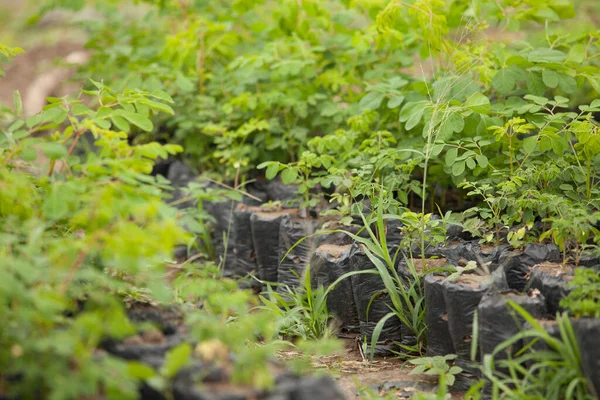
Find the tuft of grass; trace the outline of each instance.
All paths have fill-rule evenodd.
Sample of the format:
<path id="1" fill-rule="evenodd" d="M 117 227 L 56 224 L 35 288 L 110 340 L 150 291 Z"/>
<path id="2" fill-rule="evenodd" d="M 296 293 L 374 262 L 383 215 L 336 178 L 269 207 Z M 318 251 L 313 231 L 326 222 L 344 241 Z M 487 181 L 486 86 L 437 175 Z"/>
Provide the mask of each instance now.
<path id="1" fill-rule="evenodd" d="M 259 296 L 262 304 L 256 308 L 268 310 L 277 316 L 278 331 L 283 338 L 289 340 L 299 338 L 303 340 L 319 339 L 332 337 L 336 332 L 336 327 L 333 322 L 334 318 L 327 308 L 327 298 L 330 292 L 342 281 L 354 275 L 363 274 L 376 274 L 376 270 L 355 271 L 344 274 L 326 288 L 322 286 L 312 289 L 310 266 L 308 266 L 301 281 L 301 286 L 295 288 L 284 285 L 275 285 L 267 284 L 267 290 Z M 272 287 L 277 286 L 284 288 L 284 293 L 278 293 Z"/>
<path id="2" fill-rule="evenodd" d="M 519 305 L 511 301 L 509 303 L 533 328 L 518 333 L 497 346 L 493 354 L 484 356 L 482 368 L 485 376 L 491 381 L 493 399 L 536 399 L 559 400 L 563 399 L 584 400 L 591 400 L 595 398 L 589 391 L 582 367 L 580 351 L 569 316 L 565 313 L 556 317 L 560 335 L 556 337 L 549 334 L 538 321 Z M 521 351 L 512 356 L 510 348 L 523 340 L 526 344 Z M 502 360 L 496 360 L 497 355 L 501 353 L 508 353 L 508 359 Z M 541 348 L 532 346 L 539 342 L 546 344 Z"/>
<path id="3" fill-rule="evenodd" d="M 422 355 L 424 352 L 426 340 L 425 309 L 424 296 L 419 274 L 412 263 L 407 263 L 413 278 L 410 282 L 402 278 L 395 268 L 399 250 L 393 255 L 389 251 L 385 234 L 385 218 L 399 218 L 383 214 L 383 208 L 379 203 L 375 213 L 376 232 L 371 229 L 371 223 L 361 211 L 360 216 L 369 235 L 368 239 L 345 231 L 344 232 L 362 246 L 363 250 L 375 267 L 382 280 L 392 303 L 389 313 L 380 320 L 375 327 L 371 340 L 370 359 L 373 359 L 376 345 L 386 322 L 395 315 L 414 334 L 417 340 L 417 344 L 413 346 L 400 345 L 407 355 L 412 353 Z"/>

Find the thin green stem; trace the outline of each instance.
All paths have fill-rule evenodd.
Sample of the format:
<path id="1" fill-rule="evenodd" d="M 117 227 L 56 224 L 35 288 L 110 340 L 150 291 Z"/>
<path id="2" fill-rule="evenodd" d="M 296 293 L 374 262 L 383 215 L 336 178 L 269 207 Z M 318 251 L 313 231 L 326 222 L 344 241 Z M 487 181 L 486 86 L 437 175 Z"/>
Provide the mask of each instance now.
<path id="1" fill-rule="evenodd" d="M 513 160 L 514 156 L 513 151 L 513 146 L 512 139 L 513 135 L 509 135 L 509 145 L 510 169 L 510 173 L 512 177 L 513 175 L 514 169 L 513 164 Z"/>
<path id="2" fill-rule="evenodd" d="M 591 159 L 592 158 L 588 157 L 587 161 L 586 186 L 586 196 L 588 201 L 592 200 L 591 199 Z"/>

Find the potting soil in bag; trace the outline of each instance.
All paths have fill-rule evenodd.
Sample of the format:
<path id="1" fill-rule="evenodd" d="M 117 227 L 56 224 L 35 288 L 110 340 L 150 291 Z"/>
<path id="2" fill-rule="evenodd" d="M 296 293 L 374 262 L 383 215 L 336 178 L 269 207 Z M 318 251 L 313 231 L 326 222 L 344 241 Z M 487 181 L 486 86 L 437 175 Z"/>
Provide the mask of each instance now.
<path id="1" fill-rule="evenodd" d="M 555 316 L 557 312 L 565 311 L 560 306 L 560 301 L 567 296 L 571 289 L 567 284 L 573 279 L 573 267 L 565 266 L 561 264 L 553 264 L 547 263 L 534 266 L 531 270 L 529 284 L 529 289 L 538 289 L 544 295 L 548 312 L 551 316 Z"/>
<path id="2" fill-rule="evenodd" d="M 215 256 L 223 269 L 224 276 L 231 276 L 235 275 L 235 260 L 234 247 L 236 242 L 235 237 L 235 229 L 233 229 L 233 217 L 237 202 L 233 200 L 226 200 L 218 202 L 208 202 L 205 207 L 209 213 L 215 220 L 213 228 L 212 237 Z"/>
<path id="3" fill-rule="evenodd" d="M 444 295 L 443 284 L 445 277 L 441 275 L 429 274 L 424 277 L 425 313 L 425 321 L 427 328 L 426 337 L 427 335 L 427 357 L 440 356 L 451 354 L 455 354 L 453 343 L 450 335 L 447 310 Z"/>
<path id="4" fill-rule="evenodd" d="M 575 332 L 581 355 L 581 364 L 588 383 L 588 387 L 590 391 L 596 398 L 600 398 L 600 318 L 584 318 L 573 321 L 573 325 Z"/>
<path id="5" fill-rule="evenodd" d="M 397 268 L 398 274 L 405 282 L 413 282 L 417 276 L 420 279 L 422 285 L 425 274 L 432 270 L 438 270 L 441 268 L 449 266 L 448 260 L 443 257 L 441 258 L 429 258 L 425 259 L 417 258 L 405 259 L 400 261 Z"/>
<path id="6" fill-rule="evenodd" d="M 267 390 L 254 388 L 248 385 L 242 386 L 232 383 L 230 374 L 224 368 L 198 361 L 190 365 L 184 367 L 178 372 L 173 380 L 173 400 L 241 400 L 252 399 L 275 400 L 342 400 L 346 397 L 343 392 L 332 378 L 327 376 L 318 377 L 297 375 L 286 372 L 277 374 L 273 387 Z"/>
<path id="7" fill-rule="evenodd" d="M 424 295 L 424 271 L 428 271 L 433 269 L 437 269 L 447 265 L 447 260 L 444 258 L 430 258 L 423 260 L 421 259 L 414 258 L 401 260 L 398 267 L 398 275 L 403 280 L 403 284 L 406 290 L 415 290 Z M 414 346 L 418 343 L 417 333 L 407 325 L 401 321 L 401 333 L 402 337 L 401 344 L 405 346 Z M 405 313 L 410 318 L 412 314 L 411 310 L 407 309 Z M 420 282 L 414 282 L 417 278 Z"/>
<path id="8" fill-rule="evenodd" d="M 119 340 L 112 338 L 103 340 L 101 346 L 107 352 L 118 357 L 130 360 L 138 360 L 158 368 L 162 365 L 166 353 L 172 348 L 186 340 L 185 330 L 182 328 L 184 316 L 176 307 L 157 307 L 142 303 L 133 303 L 126 311 L 128 319 L 133 323 L 144 323 L 154 325 L 154 329 L 150 329 L 124 340 Z"/>
<path id="9" fill-rule="evenodd" d="M 360 326 L 361 337 L 370 345 L 373 332 L 379 320 L 391 312 L 392 303 L 390 298 L 385 289 L 385 286 L 379 274 L 360 274 L 351 276 L 355 303 L 356 304 Z M 375 354 L 388 354 L 394 347 L 394 342 L 401 342 L 401 322 L 395 315 L 387 320 L 378 338 L 378 344 L 375 350 Z M 360 246 L 355 244 L 350 251 L 350 263 L 352 271 L 376 270 L 375 266 Z"/>
<path id="10" fill-rule="evenodd" d="M 326 229 L 331 230 L 341 230 L 337 232 L 330 233 L 323 237 L 320 243 L 322 245 L 327 244 L 339 246 L 344 246 L 353 244 L 354 240 L 347 234 L 350 233 L 355 235 L 359 232 L 359 228 L 355 226 L 345 226 L 338 224 L 334 222 L 328 224 Z"/>
<path id="11" fill-rule="evenodd" d="M 194 181 L 197 177 L 193 170 L 181 161 L 175 159 L 169 166 L 166 178 L 170 181 L 173 188 L 172 197 L 168 202 L 176 202 L 174 206 L 182 211 L 189 208 L 196 209 L 197 207 L 197 200 L 192 198 L 186 199 L 186 194 L 184 190 L 188 184 Z M 177 245 L 175 249 L 174 255 L 176 259 L 184 260 L 197 253 L 196 249 L 192 246 L 189 250 L 187 244 Z M 201 249 L 201 239 L 197 237 L 196 245 Z M 190 230 L 188 224 L 184 224 L 184 228 L 189 231 Z"/>
<path id="12" fill-rule="evenodd" d="M 234 259 L 235 263 L 234 270 L 236 276 L 245 276 L 248 274 L 255 274 L 257 265 L 251 226 L 251 217 L 253 213 L 258 211 L 261 207 L 248 206 L 244 204 L 238 204 L 234 213 L 233 229 L 236 240 L 233 249 Z"/>
<path id="13" fill-rule="evenodd" d="M 282 219 L 285 215 L 296 216 L 299 211 L 296 209 L 286 209 L 279 211 L 274 211 L 264 210 L 253 213 L 250 218 L 252 237 L 256 259 L 259 279 L 265 282 L 276 283 L 278 279 L 277 274 L 278 266 L 280 261 L 279 254 L 279 238 L 280 224 Z"/>
<path id="14" fill-rule="evenodd" d="M 559 248 L 553 244 L 544 244 L 530 243 L 525 246 L 524 251 L 514 251 L 505 253 L 501 255 L 499 261 L 505 272 L 510 289 L 516 290 L 521 292 L 525 290 L 528 282 L 527 278 L 531 269 L 534 265 L 546 262 L 559 261 L 561 256 Z"/>
<path id="15" fill-rule="evenodd" d="M 600 259 L 597 257 L 590 254 L 585 253 L 580 256 L 578 266 L 580 267 L 584 267 L 592 269 L 596 271 L 596 272 L 600 272 Z"/>
<path id="16" fill-rule="evenodd" d="M 167 177 L 174 189 L 173 198 L 171 201 L 182 200 L 185 195 L 182 189 L 186 187 L 189 183 L 194 181 L 198 175 L 188 166 L 184 163 L 178 160 L 176 160 L 170 165 Z M 180 209 L 188 207 L 193 207 L 195 202 L 192 198 L 188 201 L 179 203 L 175 206 Z"/>
<path id="17" fill-rule="evenodd" d="M 122 359 L 139 361 L 148 364 L 155 368 L 160 368 L 164 362 L 166 354 L 173 348 L 182 343 L 186 340 L 186 336 L 180 333 L 162 336 L 162 334 L 156 338 L 151 337 L 149 331 L 143 334 L 123 341 L 117 341 L 112 339 L 106 340 L 102 343 L 102 349 L 114 356 Z"/>
<path id="18" fill-rule="evenodd" d="M 343 246 L 328 244 L 323 244 L 317 248 L 312 257 L 310 263 L 311 285 L 315 288 L 320 286 L 326 289 L 339 278 L 345 274 L 351 271 L 350 260 L 350 251 L 353 245 L 347 245 Z M 328 311 L 338 319 L 341 329 L 350 332 L 355 332 L 359 330 L 359 321 L 353 294 L 351 277 L 347 277 L 337 284 L 335 288 L 330 291 L 327 297 L 327 305 Z"/>
<path id="19" fill-rule="evenodd" d="M 241 201 L 245 204 L 251 206 L 260 206 L 268 201 L 268 196 L 265 188 L 261 187 L 265 185 L 259 185 L 255 183 L 250 184 L 245 186 L 243 190 L 247 193 L 247 195 L 243 195 Z"/>
<path id="20" fill-rule="evenodd" d="M 279 285 L 277 289 L 278 293 L 283 293 L 287 292 L 286 286 L 291 288 L 300 286 L 304 276 L 304 272 L 316 247 L 317 238 L 313 235 L 316 231 L 318 222 L 314 220 L 301 218 L 294 218 L 289 215 L 284 215 L 280 223 L 279 238 L 279 263 L 277 275 Z"/>
<path id="21" fill-rule="evenodd" d="M 530 294 L 525 294 L 514 291 L 507 292 L 488 292 L 483 298 L 478 307 L 478 343 L 481 356 L 493 354 L 497 346 L 524 329 L 525 321 L 509 303 L 509 300 L 519 305 L 535 318 L 540 318 L 546 314 L 545 300 L 538 290 Z M 497 362 L 508 357 L 507 351 L 497 353 L 494 357 L 497 371 L 508 374 L 508 370 L 498 367 Z M 491 398 L 492 392 L 492 385 L 487 379 L 482 392 L 484 398 Z M 510 356 L 514 356 L 517 352 L 523 348 L 523 341 L 519 341 L 510 347 Z"/>
<path id="22" fill-rule="evenodd" d="M 270 181 L 265 185 L 266 187 L 267 201 L 278 201 L 286 203 L 298 203 L 298 185 L 286 185 L 282 183 L 280 179 L 275 179 Z"/>
<path id="23" fill-rule="evenodd" d="M 480 253 L 479 244 L 475 241 L 470 241 L 468 242 L 460 242 L 446 245 L 439 248 L 439 254 L 447 260 L 448 264 L 456 266 L 463 262 L 474 261 L 478 262 L 478 257 Z"/>
<path id="24" fill-rule="evenodd" d="M 478 307 L 478 329 L 479 347 L 482 355 L 488 354 L 492 354 L 497 346 L 504 341 L 524 329 L 525 321 L 509 303 L 510 300 L 520 306 L 535 318 L 541 318 L 547 315 L 547 311 L 544 296 L 538 291 L 533 291 L 528 294 L 521 293 L 514 291 L 507 292 L 488 292 L 483 298 Z M 512 346 L 513 354 L 520 350 L 522 343 Z M 499 353 L 495 356 L 504 359 L 505 353 Z"/>
<path id="25" fill-rule="evenodd" d="M 328 376 L 299 376 L 288 373 L 275 378 L 275 386 L 269 394 L 264 397 L 265 400 L 315 400 L 319 399 L 336 400 L 344 400 L 346 397 L 344 393 L 334 380 Z"/>
<path id="26" fill-rule="evenodd" d="M 450 334 L 457 357 L 457 364 L 467 372 L 475 375 L 479 372 L 476 364 L 471 361 L 471 348 L 474 313 L 484 295 L 490 288 L 494 288 L 498 285 L 495 281 L 494 276 L 485 276 L 470 274 L 466 274 L 453 281 L 445 281 L 443 284 L 444 297 L 446 305 L 448 318 L 448 326 Z"/>
<path id="27" fill-rule="evenodd" d="M 390 254 L 390 257 L 392 260 L 401 244 L 402 237 L 402 233 L 401 228 L 405 225 L 397 219 L 389 219 L 385 221 L 385 231 L 387 246 L 388 250 Z M 402 256 L 401 251 L 398 255 L 399 259 Z"/>
<path id="28" fill-rule="evenodd" d="M 448 265 L 456 266 L 465 266 L 468 262 L 472 261 L 476 262 L 479 269 L 485 273 L 496 270 L 498 266 L 498 261 L 501 255 L 507 253 L 509 245 L 503 245 L 491 248 L 487 247 L 482 248 L 476 240 L 466 241 L 460 240 L 448 244 L 435 246 L 428 249 L 425 253 L 430 257 L 434 256 L 440 258 L 446 258 Z"/>
<path id="29" fill-rule="evenodd" d="M 488 265 L 488 270 L 492 271 L 497 269 L 501 258 L 504 259 L 508 255 L 511 245 L 499 245 L 501 246 L 491 247 L 487 246 L 483 247 L 480 246 L 478 256 L 481 258 L 477 260 L 480 264 L 482 262 Z"/>
<path id="30" fill-rule="evenodd" d="M 560 330 L 556 320 L 544 318 L 539 318 L 535 321 L 552 337 L 560 340 L 561 338 Z M 532 343 L 533 339 L 526 339 L 530 342 L 526 343 L 531 345 L 532 350 L 539 351 L 546 351 L 550 348 L 545 341 L 540 339 Z M 529 330 L 533 329 L 532 325 L 527 322 L 523 325 L 523 330 Z M 535 362 L 531 361 L 525 364 L 529 366 Z"/>

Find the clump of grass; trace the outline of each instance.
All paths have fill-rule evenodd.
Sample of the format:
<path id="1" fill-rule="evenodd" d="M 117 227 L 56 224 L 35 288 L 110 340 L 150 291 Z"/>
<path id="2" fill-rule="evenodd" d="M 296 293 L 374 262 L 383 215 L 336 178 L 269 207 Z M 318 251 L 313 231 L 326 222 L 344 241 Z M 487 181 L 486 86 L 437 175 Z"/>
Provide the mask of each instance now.
<path id="1" fill-rule="evenodd" d="M 563 399 L 584 400 L 591 400 L 595 398 L 589 391 L 582 367 L 580 351 L 571 322 L 567 313 L 557 316 L 557 325 L 560 334 L 557 338 L 549 334 L 540 323 L 518 304 L 509 300 L 509 303 L 532 328 L 524 330 L 497 346 L 493 354 L 484 356 L 482 368 L 485 376 L 492 384 L 492 399 L 536 399 L 559 400 Z M 510 349 L 522 340 L 527 344 L 512 357 Z M 508 360 L 496 360 L 497 354 L 509 354 Z M 534 346 L 537 342 L 545 344 L 542 346 Z"/>

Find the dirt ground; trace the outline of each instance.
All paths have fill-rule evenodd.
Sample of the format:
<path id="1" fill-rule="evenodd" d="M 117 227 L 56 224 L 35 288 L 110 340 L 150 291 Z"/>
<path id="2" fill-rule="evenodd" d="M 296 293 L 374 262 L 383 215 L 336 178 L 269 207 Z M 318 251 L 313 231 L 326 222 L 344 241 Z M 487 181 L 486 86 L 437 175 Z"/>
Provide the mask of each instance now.
<path id="1" fill-rule="evenodd" d="M 348 400 L 379 398 L 385 396 L 398 399 L 408 399 L 416 392 L 436 392 L 436 379 L 428 375 L 409 375 L 412 369 L 412 365 L 396 358 L 376 358 L 373 362 L 363 359 L 357 340 L 353 339 L 343 339 L 344 345 L 343 351 L 338 355 L 320 358 L 314 362 L 314 366 L 320 370 L 325 371 L 334 377 Z M 463 399 L 465 392 L 457 392 L 452 394 L 452 399 Z M 295 353 L 291 352 L 285 354 L 284 358 L 293 358 Z"/>
<path id="2" fill-rule="evenodd" d="M 365 391 L 369 393 L 382 396 L 394 393 L 400 398 L 409 397 L 417 388 L 419 384 L 433 385 L 435 383 L 422 376 L 410 375 L 411 366 L 398 359 L 391 358 L 385 359 L 377 359 L 370 363 L 362 358 L 359 348 L 359 344 L 356 340 L 348 339 L 345 343 L 344 356 L 332 359 L 329 367 L 348 399 L 357 399 L 362 398 L 360 392 Z M 400 388 L 392 388 L 394 383 Z M 368 397 L 367 393 L 363 394 Z"/>
<path id="3" fill-rule="evenodd" d="M 72 78 L 76 70 L 76 65 L 87 61 L 87 54 L 84 50 L 85 34 L 76 26 L 70 23 L 75 17 L 80 18 L 94 17 L 93 12 L 86 9 L 74 14 L 64 11 L 51 11 L 34 24 L 28 24 L 28 19 L 36 15 L 41 3 L 39 0 L 0 0 L 0 44 L 22 48 L 25 52 L 1 65 L 5 75 L 0 78 L 0 105 L 11 107 L 13 102 L 13 93 L 19 90 L 26 114 L 31 115 L 37 113 L 46 103 L 45 98 L 49 96 L 60 97 L 70 94 L 78 94 L 82 83 L 73 83 Z"/>
<path id="4" fill-rule="evenodd" d="M 0 105 L 11 106 L 14 92 L 19 91 L 26 109 L 31 114 L 36 113 L 45 103 L 44 98 L 50 96 L 59 97 L 79 91 L 79 85 L 64 84 L 73 73 L 75 69 L 58 66 L 57 61 L 63 60 L 70 55 L 78 53 L 82 54 L 83 44 L 70 41 L 64 41 L 49 45 L 43 45 L 30 49 L 11 60 L 4 68 L 5 76 L 0 79 Z"/>
<path id="5" fill-rule="evenodd" d="M 26 23 L 27 19 L 33 15 L 39 6 L 39 2 L 32 0 L 0 0 L 0 44 L 23 48 L 25 52 L 1 65 L 5 75 L 0 78 L 0 105 L 11 107 L 13 102 L 13 93 L 18 90 L 21 95 L 25 111 L 29 115 L 37 113 L 46 103 L 45 98 L 49 96 L 62 96 L 73 93 L 77 93 L 80 87 L 69 82 L 69 78 L 73 76 L 75 68 L 68 64 L 77 64 L 85 61 L 84 42 L 81 33 L 68 23 L 69 16 L 55 11 L 32 26 Z"/>

